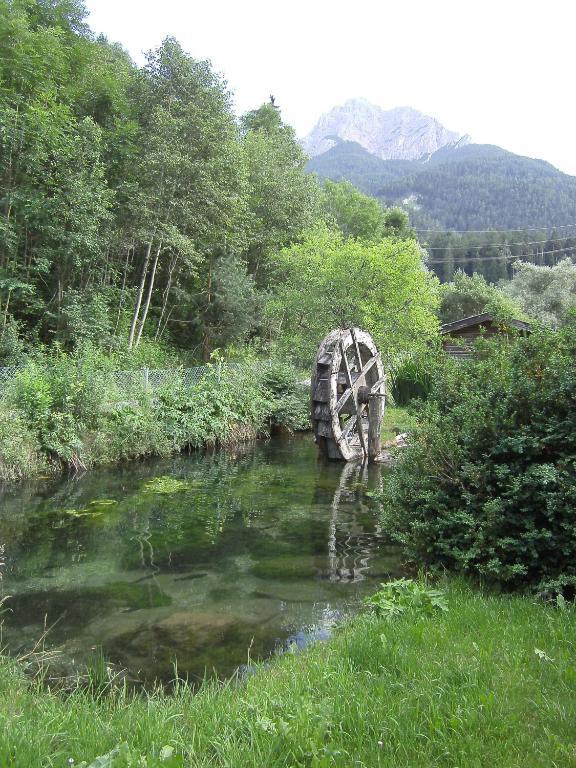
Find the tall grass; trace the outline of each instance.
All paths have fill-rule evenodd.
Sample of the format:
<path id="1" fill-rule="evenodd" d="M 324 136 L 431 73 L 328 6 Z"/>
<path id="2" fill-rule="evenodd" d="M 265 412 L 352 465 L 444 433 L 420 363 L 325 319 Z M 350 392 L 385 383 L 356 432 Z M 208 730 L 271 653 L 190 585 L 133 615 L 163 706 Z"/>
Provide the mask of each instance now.
<path id="1" fill-rule="evenodd" d="M 496 768 L 565 768 L 576 765 L 576 613 L 572 609 L 539 604 L 525 597 L 484 595 L 456 582 L 447 587 L 447 612 L 428 613 L 409 610 L 390 620 L 364 614 L 347 625 L 330 642 L 273 661 L 247 680 L 226 684 L 207 683 L 195 696 L 183 682 L 170 695 L 158 691 L 147 696 L 135 696 L 124 690 L 96 695 L 80 689 L 65 697 L 27 680 L 23 672 L 6 658 L 0 663 L 0 764 L 5 768 L 31 766 L 65 766 L 69 760 L 89 762 L 118 748 L 116 757 L 98 765 L 116 766 L 291 767 L 358 766 Z"/>

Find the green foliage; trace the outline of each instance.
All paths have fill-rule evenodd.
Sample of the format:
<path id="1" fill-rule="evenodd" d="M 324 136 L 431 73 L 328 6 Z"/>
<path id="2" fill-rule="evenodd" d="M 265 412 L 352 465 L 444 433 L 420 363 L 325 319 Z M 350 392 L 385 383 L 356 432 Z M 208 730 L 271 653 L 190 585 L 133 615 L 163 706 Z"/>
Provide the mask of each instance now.
<path id="1" fill-rule="evenodd" d="M 406 238 L 413 236 L 413 231 L 409 228 L 407 215 L 401 208 L 393 208 L 385 211 L 377 200 L 362 193 L 348 182 L 334 182 L 327 180 L 324 185 L 324 208 L 328 224 L 335 224 L 346 238 L 351 237 L 372 241 L 376 241 L 387 236 L 394 236 Z"/>
<path id="2" fill-rule="evenodd" d="M 13 317 L 7 317 L 6 322 L 0 334 L 0 367 L 11 367 L 21 365 L 26 357 L 26 350 L 20 334 L 20 327 Z"/>
<path id="3" fill-rule="evenodd" d="M 328 222 L 334 222 L 345 237 L 352 237 L 370 240 L 377 240 L 384 236 L 385 226 L 383 209 L 377 200 L 365 195 L 348 182 L 334 182 L 327 180 L 324 185 L 324 208 L 326 212 Z"/>
<path id="4" fill-rule="evenodd" d="M 574 463 L 576 459 L 576 391 L 574 331 L 572 327 L 561 333 L 540 332 L 513 342 L 491 340 L 479 343 L 475 358 L 463 364 L 447 359 L 444 368 L 436 374 L 433 392 L 423 410 L 408 447 L 403 449 L 391 472 L 383 497 L 385 526 L 404 544 L 411 559 L 482 576 L 510 587 L 531 587 L 543 593 L 564 590 L 571 596 L 576 584 L 576 548 Z"/>
<path id="5" fill-rule="evenodd" d="M 306 430 L 310 428 L 310 412 L 309 387 L 302 383 L 303 376 L 290 364 L 277 359 L 264 367 L 262 378 L 262 385 L 270 403 L 270 424 L 272 428 L 281 427 L 291 431 Z"/>
<path id="6" fill-rule="evenodd" d="M 266 103 L 243 118 L 243 149 L 248 177 L 248 208 L 249 212 L 247 261 L 250 271 L 260 284 L 269 282 L 269 261 L 273 252 L 297 239 L 303 230 L 313 225 L 321 216 L 321 195 L 319 186 L 315 179 L 305 173 L 306 158 L 292 128 L 282 122 L 279 111 Z"/>
<path id="7" fill-rule="evenodd" d="M 530 316 L 549 326 L 556 327 L 565 323 L 569 320 L 576 307 L 576 265 L 567 257 L 554 266 L 546 266 L 520 262 L 514 263 L 514 272 L 512 280 L 502 286 L 502 290 Z"/>
<path id="8" fill-rule="evenodd" d="M 432 391 L 437 370 L 443 363 L 444 353 L 439 349 L 431 346 L 425 349 L 421 349 L 413 355 L 404 358 L 398 363 L 391 366 L 389 371 L 390 381 L 389 391 L 395 404 L 399 406 L 407 406 L 414 399 L 426 400 Z"/>
<path id="9" fill-rule="evenodd" d="M 105 363 L 100 355 L 93 356 L 88 350 L 73 356 L 64 355 L 56 348 L 53 352 L 30 361 L 18 372 L 7 390 L 7 403 L 19 412 L 36 438 L 39 452 L 50 459 L 76 468 L 85 464 L 86 452 L 81 436 L 95 429 L 98 421 L 102 404 L 110 394 L 111 386 L 105 368 Z"/>
<path id="10" fill-rule="evenodd" d="M 574 673 L 573 640 L 576 629 L 576 612 L 569 608 L 562 610 L 526 598 L 488 595 L 449 581 L 442 585 L 450 611 L 435 610 L 430 615 L 409 610 L 390 622 L 366 614 L 348 622 L 328 643 L 319 643 L 302 653 L 290 653 L 274 659 L 237 684 L 208 682 L 198 691 L 178 680 L 169 694 L 157 689 L 144 695 L 132 694 L 123 687 L 96 697 L 82 687 L 65 694 L 27 677 L 14 661 L 0 658 L 0 765 L 30 766 L 39 764 L 63 766 L 72 759 L 75 765 L 129 755 L 134 764 L 165 768 L 160 760 L 175 759 L 190 768 L 217 766 L 284 768 L 288 765 L 316 767 L 457 765 L 462 766 L 570 766 L 573 762 L 574 722 L 576 718 L 576 679 Z"/>
<path id="11" fill-rule="evenodd" d="M 153 389 L 145 387 L 141 373 L 137 372 L 131 385 L 119 386 L 113 375 L 116 361 L 91 347 L 84 347 L 70 356 L 56 349 L 37 355 L 18 371 L 0 401 L 0 479 L 14 479 L 35 473 L 49 463 L 54 470 L 64 466 L 73 469 L 148 455 L 167 455 L 187 448 L 234 443 L 267 434 L 276 426 L 291 430 L 308 429 L 308 401 L 306 389 L 298 384 L 299 372 L 285 364 L 249 362 L 232 365 L 212 364 L 198 384 L 191 388 L 184 386 L 176 375 L 173 381 Z"/>
<path id="12" fill-rule="evenodd" d="M 447 611 L 448 607 L 443 590 L 434 589 L 410 579 L 404 578 L 382 584 L 377 592 L 364 600 L 364 604 L 368 606 L 377 617 L 390 620 L 409 611 L 415 614 L 430 616 L 438 610 Z"/>
<path id="13" fill-rule="evenodd" d="M 194 59 L 169 37 L 138 68 L 121 48 L 91 34 L 85 23 L 86 8 L 75 0 L 5 2 L 0 3 L 0 257 L 0 356 L 11 362 L 18 344 L 59 343 L 69 351 L 88 343 L 112 351 L 137 349 L 149 339 L 176 344 L 196 359 L 209 360 L 213 348 L 242 345 L 262 330 L 261 315 L 268 284 L 268 260 L 273 250 L 289 244 L 321 216 L 319 184 L 304 171 L 305 157 L 291 127 L 283 124 L 278 111 L 267 105 L 248 114 L 238 126 L 226 85 L 208 62 Z"/>
<path id="14" fill-rule="evenodd" d="M 35 474 L 43 468 L 43 463 L 38 451 L 35 435 L 29 427 L 22 413 L 11 408 L 7 403 L 0 400 L 0 479 L 7 480 L 17 480 Z"/>
<path id="15" fill-rule="evenodd" d="M 276 258 L 277 287 L 268 304 L 267 311 L 283 350 L 299 363 L 310 365 L 319 340 L 334 328 L 356 325 L 370 331 L 383 354 L 414 349 L 434 337 L 437 327 L 434 311 L 437 305 L 436 281 L 423 267 L 420 251 L 415 241 L 389 238 L 374 243 L 350 239 L 345 241 L 341 235 L 326 228 L 318 228 L 308 233 L 302 243 L 283 250 Z"/>
<path id="16" fill-rule="evenodd" d="M 488 283 L 482 275 L 474 273 L 470 278 L 463 271 L 458 270 L 454 273 L 452 282 L 441 285 L 440 289 L 441 301 L 439 313 L 441 322 L 448 323 L 462 318 L 489 312 L 498 320 L 515 319 L 528 319 L 520 303 L 511 298 L 507 291 Z"/>

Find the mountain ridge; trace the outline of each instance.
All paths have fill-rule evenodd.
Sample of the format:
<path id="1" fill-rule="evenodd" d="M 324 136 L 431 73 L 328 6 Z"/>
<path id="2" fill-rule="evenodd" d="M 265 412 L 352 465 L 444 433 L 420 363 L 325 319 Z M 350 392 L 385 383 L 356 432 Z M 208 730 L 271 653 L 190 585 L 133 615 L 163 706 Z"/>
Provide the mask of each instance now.
<path id="1" fill-rule="evenodd" d="M 336 106 L 321 116 L 313 128 L 302 141 L 302 145 L 310 157 L 318 156 L 332 148 L 341 141 L 354 141 L 371 153 L 384 160 L 412 160 L 434 152 L 443 146 L 470 143 L 470 136 L 446 129 L 437 119 L 408 106 L 396 107 L 387 111 L 363 98 L 348 99 L 343 105 Z"/>

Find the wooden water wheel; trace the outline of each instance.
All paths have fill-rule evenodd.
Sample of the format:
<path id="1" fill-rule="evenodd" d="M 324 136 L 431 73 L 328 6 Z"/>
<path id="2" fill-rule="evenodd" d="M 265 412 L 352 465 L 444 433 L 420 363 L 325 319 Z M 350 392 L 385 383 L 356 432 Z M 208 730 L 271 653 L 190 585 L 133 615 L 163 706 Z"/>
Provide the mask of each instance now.
<path id="1" fill-rule="evenodd" d="M 374 459 L 380 450 L 380 427 L 384 408 L 385 376 L 382 361 L 370 334 L 357 328 L 335 330 L 328 334 L 319 346 L 312 375 L 311 386 L 311 413 L 315 439 L 322 454 L 328 458 L 347 461 L 369 458 Z"/>

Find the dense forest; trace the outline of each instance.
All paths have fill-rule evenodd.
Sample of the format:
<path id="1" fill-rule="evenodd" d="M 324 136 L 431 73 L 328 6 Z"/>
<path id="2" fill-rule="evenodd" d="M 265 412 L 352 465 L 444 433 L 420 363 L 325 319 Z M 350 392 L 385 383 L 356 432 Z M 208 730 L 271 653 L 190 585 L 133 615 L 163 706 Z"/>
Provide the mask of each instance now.
<path id="1" fill-rule="evenodd" d="M 270 105 L 254 111 L 237 124 L 225 84 L 206 62 L 193 60 L 173 38 L 148 55 L 145 67 L 137 68 L 122 49 L 90 34 L 81 1 L 37 2 L 2 0 L 0 7 L 1 90 L 0 109 L 0 313 L 3 344 L 24 338 L 33 342 L 96 340 L 100 343 L 137 347 L 144 337 L 171 340 L 207 359 L 213 348 L 243 340 L 258 324 L 268 277 L 268 255 L 289 242 L 320 217 L 320 190 L 313 178 L 303 173 L 305 158 L 290 129 Z"/>
<path id="2" fill-rule="evenodd" d="M 381 160 L 353 142 L 340 142 L 327 152 L 311 159 L 307 168 L 322 177 L 337 181 L 349 180 L 366 193 L 373 195 L 387 205 L 402 203 L 410 213 L 412 223 L 418 228 L 453 230 L 506 230 L 537 227 L 551 229 L 573 223 L 576 202 L 576 178 L 562 173 L 547 162 L 519 156 L 495 146 L 470 144 L 461 146 L 447 146 L 428 156 L 416 161 Z"/>
<path id="3" fill-rule="evenodd" d="M 404 213 L 383 210 L 381 205 L 343 184 L 325 188 L 305 170 L 306 158 L 291 128 L 272 104 L 264 104 L 238 119 L 226 84 L 207 61 L 195 60 L 170 37 L 138 68 L 122 48 L 90 33 L 82 0 L 0 0 L 0 366 L 19 362 L 27 349 L 56 344 L 68 351 L 89 343 L 114 354 L 150 350 L 180 350 L 188 361 L 209 360 L 216 349 L 230 357 L 240 350 L 269 355 L 271 348 L 293 345 L 307 350 L 306 365 L 313 347 L 307 306 L 301 307 L 298 328 L 285 317 L 294 311 L 293 274 L 282 250 L 301 244 L 303 273 L 314 268 L 314 247 L 332 252 L 334 242 L 354 236 L 369 249 L 382 242 L 379 279 L 386 289 L 373 297 L 373 306 L 351 300 L 323 316 L 364 325 L 385 299 L 394 309 L 412 280 L 424 287 L 426 313 L 404 327 L 413 337 L 434 326 L 433 282 L 422 266 L 422 257 Z M 399 252 L 409 254 L 405 276 L 393 268 Z M 332 281 L 319 288 L 328 304 L 333 294 Z M 396 336 L 394 344 L 405 345 L 408 338 Z M 349 284 L 344 270 L 340 273 L 344 288 Z"/>

